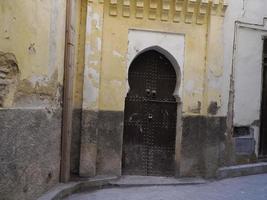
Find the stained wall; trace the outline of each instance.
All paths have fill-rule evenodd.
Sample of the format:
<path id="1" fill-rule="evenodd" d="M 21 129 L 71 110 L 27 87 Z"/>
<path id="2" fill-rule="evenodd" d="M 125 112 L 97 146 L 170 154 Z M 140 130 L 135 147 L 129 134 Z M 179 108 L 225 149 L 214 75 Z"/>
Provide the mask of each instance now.
<path id="1" fill-rule="evenodd" d="M 229 110 L 231 117 L 232 130 L 234 151 L 234 163 L 242 163 L 255 162 L 259 154 L 259 139 L 261 121 L 260 117 L 262 92 L 262 70 L 263 36 L 266 36 L 266 19 L 267 14 L 266 9 L 267 3 L 259 0 L 253 1 L 230 1 L 228 11 L 227 9 L 224 25 L 224 29 L 225 63 L 224 67 L 225 71 L 225 82 L 224 93 L 230 91 Z M 241 136 L 236 135 L 234 128 L 241 128 L 245 128 Z"/>
<path id="2" fill-rule="evenodd" d="M 0 199 L 10 200 L 19 199 L 35 199 L 59 182 L 60 158 L 61 136 L 61 104 L 63 83 L 65 31 L 65 1 L 61 0 L 57 1 L 42 1 L 4 0 L 0 2 L 0 122 L 0 139 L 1 143 L 0 148 Z"/>
<path id="3" fill-rule="evenodd" d="M 128 1 L 89 1 L 86 34 L 86 42 L 83 99 L 83 121 L 80 170 L 80 174 L 84 176 L 105 175 L 121 175 L 121 154 L 122 150 L 124 101 L 128 90 L 128 67 L 133 57 L 143 50 L 144 41 L 151 46 L 158 46 L 167 51 L 172 49 L 177 63 L 181 63 L 181 84 L 177 92 L 181 100 L 181 111 L 180 122 L 183 126 L 178 134 L 181 138 L 178 148 L 182 151 L 176 159 L 183 176 L 204 175 L 211 176 L 222 162 L 218 157 L 224 157 L 224 145 L 226 129 L 226 118 L 228 106 L 228 94 L 223 94 L 224 69 L 223 50 L 223 28 L 224 12 L 227 7 L 226 2 L 212 1 L 189 1 L 140 1 L 136 2 Z M 143 33 L 143 41 L 132 33 L 139 31 Z M 182 36 L 183 42 L 176 41 L 170 42 L 175 39 L 175 35 Z M 200 155 L 190 147 L 195 145 L 199 146 Z M 154 35 L 160 35 L 162 41 L 153 41 Z M 173 39 L 169 39 L 168 35 L 174 35 Z M 189 129 L 195 125 L 196 129 Z M 175 50 L 174 44 L 178 44 Z M 205 173 L 210 170 L 210 174 Z"/>

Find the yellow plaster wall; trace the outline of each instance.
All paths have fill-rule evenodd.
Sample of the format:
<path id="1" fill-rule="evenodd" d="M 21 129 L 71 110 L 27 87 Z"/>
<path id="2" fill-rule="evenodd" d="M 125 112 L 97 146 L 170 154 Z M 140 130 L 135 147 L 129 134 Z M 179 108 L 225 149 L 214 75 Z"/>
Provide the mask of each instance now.
<path id="1" fill-rule="evenodd" d="M 87 13 L 86 33 L 85 48 L 85 58 L 84 77 L 83 100 L 83 110 L 92 110 L 97 111 L 99 108 L 99 94 L 100 76 L 102 57 L 102 48 L 103 40 L 102 42 L 103 26 L 103 20 L 104 6 L 103 1 L 99 0 L 88 0 Z"/>
<path id="2" fill-rule="evenodd" d="M 146 18 L 142 19 L 130 18 L 125 18 L 120 16 L 114 17 L 109 16 L 108 8 L 108 4 L 107 2 L 105 11 L 103 41 L 103 58 L 101 71 L 100 110 L 107 110 L 120 111 L 124 110 L 124 100 L 126 92 L 126 59 L 128 44 L 128 30 L 133 29 L 150 30 L 171 33 L 178 33 L 185 34 L 185 63 L 183 75 L 185 87 L 183 97 L 183 108 L 184 112 L 197 112 L 199 102 L 203 102 L 204 79 L 205 65 L 206 32 L 207 30 L 206 25 L 187 24 L 183 23 L 163 22 L 159 20 L 150 20 Z M 191 87 L 186 87 L 189 83 Z M 118 52 L 117 53 L 115 57 L 114 52 Z M 200 112 L 204 112 L 202 109 Z"/>
<path id="3" fill-rule="evenodd" d="M 204 27 L 195 25 L 194 28 L 190 25 L 184 24 L 163 23 L 159 21 L 153 21 L 142 19 L 143 20 L 116 18 L 109 17 L 105 15 L 104 25 L 103 48 L 103 57 L 101 73 L 100 107 L 101 110 L 111 110 L 120 111 L 124 110 L 124 100 L 126 93 L 126 78 L 127 74 L 126 59 L 128 47 L 128 29 L 135 29 L 149 30 L 172 33 L 180 33 L 185 34 L 186 41 L 184 82 L 185 86 L 189 80 L 194 82 L 193 91 L 186 91 L 185 89 L 183 100 L 185 109 L 192 109 L 200 101 L 201 103 L 203 96 L 203 84 L 205 61 L 205 51 L 206 41 L 201 38 L 205 38 L 206 32 L 206 28 Z"/>
<path id="4" fill-rule="evenodd" d="M 210 18 L 209 34 L 208 38 L 207 57 L 207 61 L 206 82 L 206 86 L 207 90 L 205 106 L 207 106 L 205 110 L 208 110 L 210 105 L 212 102 L 216 102 L 219 110 L 218 109 L 217 115 L 223 115 L 223 111 L 219 109 L 224 105 L 227 105 L 227 102 L 223 102 L 223 88 L 224 84 L 223 80 L 224 72 L 224 56 L 223 50 L 224 52 L 223 35 L 223 18 L 218 16 L 214 16 Z"/>
<path id="5" fill-rule="evenodd" d="M 148 1 L 141 1 L 142 17 L 137 17 L 137 8 L 133 8 L 133 4 L 124 3 L 117 1 L 105 1 L 103 10 L 103 3 L 96 0 L 89 2 L 90 10 L 93 10 L 91 15 L 88 15 L 87 20 L 91 17 L 91 21 L 87 30 L 86 49 L 87 47 L 85 70 L 95 70 L 95 75 L 88 76 L 85 71 L 85 80 L 87 75 L 90 81 L 84 82 L 85 88 L 90 85 L 92 93 L 90 98 L 84 98 L 84 108 L 92 110 L 120 111 L 124 111 L 124 101 L 127 91 L 127 67 L 128 33 L 130 29 L 149 30 L 161 32 L 181 34 L 185 34 L 185 52 L 183 78 L 183 91 L 182 98 L 184 114 L 199 114 L 206 115 L 210 101 L 216 101 L 220 105 L 220 88 L 214 88 L 208 79 L 222 75 L 223 58 L 222 31 L 223 14 L 226 4 L 222 1 L 205 1 L 204 8 L 208 10 L 203 12 L 204 19 L 198 16 L 200 11 L 196 11 L 196 9 L 201 9 L 202 4 L 197 1 L 180 1 L 185 3 L 181 5 L 181 9 L 187 10 L 185 14 L 180 16 L 180 21 L 176 21 L 176 12 L 170 9 L 167 13 L 167 17 L 162 15 L 166 10 L 159 13 L 159 10 L 147 9 L 149 5 Z M 100 16 L 104 12 L 103 26 L 97 26 L 94 16 Z M 190 2 L 193 3 L 193 12 L 198 13 L 196 18 L 190 18 Z M 84 89 L 85 97 L 90 94 L 90 89 Z M 134 10 L 135 14 L 127 11 L 128 8 Z M 157 5 L 164 6 L 162 3 Z M 156 12 L 151 14 L 152 10 Z M 101 45 L 98 44 L 101 39 Z"/>
<path id="6" fill-rule="evenodd" d="M 65 0 L 49 1 L 38 1 L 32 0 L 28 1 L 22 0 L 0 0 L 0 51 L 5 52 L 13 53 L 17 60 L 20 73 L 18 88 L 13 101 L 17 101 L 18 98 L 20 103 L 12 102 L 6 102 L 6 107 L 18 106 L 21 107 L 30 107 L 41 106 L 47 97 L 48 96 L 53 101 L 59 97 L 59 86 L 62 86 L 63 82 L 63 75 L 65 32 Z M 34 93 L 34 97 L 29 97 Z M 27 97 L 27 100 L 22 100 Z"/>

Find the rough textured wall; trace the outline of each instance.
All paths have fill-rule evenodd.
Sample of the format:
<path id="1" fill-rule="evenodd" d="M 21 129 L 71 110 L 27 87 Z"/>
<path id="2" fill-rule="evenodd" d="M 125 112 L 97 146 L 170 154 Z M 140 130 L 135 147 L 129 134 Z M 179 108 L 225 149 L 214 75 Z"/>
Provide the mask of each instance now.
<path id="1" fill-rule="evenodd" d="M 19 77 L 19 71 L 17 61 L 15 57 L 12 53 L 6 53 L 0 52 L 0 108 L 2 107 L 6 107 L 8 103 L 12 102 L 14 99 L 14 95 L 17 88 L 18 81 Z"/>
<path id="2" fill-rule="evenodd" d="M 181 158 L 180 175 L 182 176 L 191 177 L 200 176 L 208 178 L 214 177 L 218 168 L 225 165 L 226 153 L 225 143 L 226 121 L 226 117 L 215 117 L 193 116 L 185 116 L 183 119 L 183 133 L 181 153 L 182 159 Z"/>
<path id="3" fill-rule="evenodd" d="M 59 179 L 60 159 L 61 118 L 61 114 L 60 110 L 56 110 L 51 113 L 41 109 L 30 109 L 17 108 L 13 109 L 2 109 L 0 112 L 0 128 L 1 132 L 0 159 L 0 200 L 13 200 L 17 199 L 24 200 L 34 200 L 47 190 L 57 183 Z"/>
<path id="4" fill-rule="evenodd" d="M 0 139 L 1 143 L 0 148 L 0 199 L 9 200 L 19 199 L 24 200 L 28 200 L 35 199 L 59 181 L 60 158 L 61 120 L 61 104 L 62 94 L 65 33 L 65 0 L 53 1 L 44 1 L 2 0 L 0 3 L 0 122 Z"/>

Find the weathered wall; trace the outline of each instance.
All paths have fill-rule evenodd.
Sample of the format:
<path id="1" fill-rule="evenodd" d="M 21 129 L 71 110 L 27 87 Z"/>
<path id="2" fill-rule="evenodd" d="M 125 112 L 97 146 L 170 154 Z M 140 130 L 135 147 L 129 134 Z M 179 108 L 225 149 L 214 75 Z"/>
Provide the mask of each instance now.
<path id="1" fill-rule="evenodd" d="M 83 176 L 92 176 L 104 174 L 120 174 L 124 102 L 125 96 L 129 88 L 127 79 L 128 67 L 132 59 L 143 49 L 158 46 L 174 56 L 181 70 L 180 78 L 182 83 L 177 88 L 176 95 L 180 97 L 183 115 L 179 117 L 183 123 L 181 149 L 181 174 L 188 176 L 203 175 L 209 177 L 213 176 L 218 166 L 234 164 L 242 162 L 254 161 L 258 147 L 240 142 L 237 138 L 232 138 L 233 126 L 250 126 L 255 131 L 247 138 L 251 141 L 258 141 L 258 137 L 260 94 L 260 74 L 261 42 L 258 38 L 266 32 L 262 20 L 265 15 L 265 3 L 259 0 L 255 1 L 229 0 L 229 6 L 226 11 L 226 4 L 216 0 L 204 1 L 175 1 L 176 5 L 174 10 L 167 0 L 164 3 L 141 1 L 135 5 L 130 1 L 119 2 L 115 1 L 91 0 L 83 3 L 80 9 L 81 14 L 78 20 L 80 24 L 86 24 L 86 30 L 82 25 L 77 38 L 80 45 L 77 51 L 77 64 L 74 107 L 75 118 L 74 122 L 72 171 L 77 173 L 79 166 L 79 173 Z M 236 29 L 235 23 L 237 20 L 248 23 L 257 23 L 255 30 L 248 28 Z M 235 156 L 235 147 L 247 148 L 248 154 L 244 157 Z M 79 155 L 79 134 L 81 130 L 80 165 L 78 165 Z M 183 42 L 174 39 L 170 36 L 184 36 Z M 191 146 L 198 146 L 201 151 L 194 151 Z M 247 92 L 255 94 L 247 98 Z M 81 111 L 82 106 L 82 121 L 80 125 Z M 175 45 L 179 46 L 175 54 Z M 251 76 L 249 82 L 247 76 Z M 172 44 L 171 40 L 176 40 Z"/>
<path id="2" fill-rule="evenodd" d="M 261 104 L 262 76 L 262 59 L 263 43 L 262 36 L 267 34 L 266 29 L 266 24 L 263 20 L 267 15 L 267 2 L 258 0 L 252 1 L 233 0 L 229 2 L 229 6 L 226 13 L 224 25 L 224 35 L 225 57 L 224 74 L 225 81 L 223 87 L 224 94 L 230 92 L 229 113 L 232 113 L 232 126 L 237 127 L 244 126 L 249 128 L 247 134 L 241 137 L 237 137 L 233 138 L 236 157 L 233 161 L 235 163 L 240 163 L 254 161 L 258 153 L 260 117 Z M 230 74 L 232 74 L 233 78 L 230 87 Z M 232 130 L 231 134 L 235 134 L 234 130 Z"/>
<path id="3" fill-rule="evenodd" d="M 102 122 L 98 120 L 99 102 L 99 95 L 100 73 L 102 58 L 102 45 L 103 23 L 104 5 L 102 0 L 98 1 L 92 0 L 88 2 L 87 11 L 86 35 L 85 44 L 85 57 L 84 76 L 83 85 L 82 126 L 81 148 L 80 161 L 80 176 L 96 176 L 96 167 L 97 145 L 97 129 L 98 123 Z"/>
<path id="4" fill-rule="evenodd" d="M 180 175 L 189 177 L 202 176 L 208 178 L 212 178 L 215 174 L 217 169 L 221 166 L 225 166 L 226 162 L 226 150 L 225 146 L 226 142 L 225 134 L 226 130 L 226 117 L 216 117 L 194 116 L 187 116 L 183 118 L 183 133 L 181 153 L 182 155 L 182 160 L 180 168 Z"/>
<path id="5" fill-rule="evenodd" d="M 13 200 L 15 199 L 34 200 L 53 186 L 58 183 L 59 179 L 60 161 L 61 117 L 61 113 L 60 109 L 55 110 L 50 113 L 47 110 L 35 108 L 15 108 L 13 109 L 1 109 L 0 114 L 0 118 L 1 122 L 0 127 L 1 132 L 0 159 L 0 200 Z"/>
<path id="6" fill-rule="evenodd" d="M 200 118 L 204 118 L 207 125 L 202 126 L 204 131 L 194 143 L 202 143 L 202 157 L 206 157 L 204 162 L 197 158 L 191 163 L 191 158 L 185 155 L 181 155 L 185 168 L 189 171 L 183 171 L 185 175 L 194 170 L 194 163 L 206 166 L 205 170 L 214 172 L 219 165 L 219 156 L 225 152 L 224 146 L 226 127 L 226 118 L 228 106 L 228 94 L 223 92 L 224 87 L 223 52 L 223 17 L 226 4 L 218 1 L 175 1 L 176 7 L 172 9 L 174 5 L 166 1 L 141 1 L 135 5 L 132 1 L 95 1 L 88 2 L 88 7 L 86 44 L 83 99 L 83 122 L 81 148 L 80 174 L 86 176 L 113 174 L 120 175 L 121 171 L 121 156 L 123 125 L 124 99 L 128 90 L 127 68 L 134 56 L 146 47 L 153 46 L 158 46 L 173 55 L 181 69 L 180 79 L 181 83 L 176 92 L 181 99 L 183 116 L 177 117 L 183 121 L 187 121 L 186 128 L 192 123 L 201 124 Z M 187 129 L 179 134 L 189 139 L 182 142 L 178 148 L 189 142 L 191 137 L 198 134 L 195 130 Z M 210 148 L 219 152 L 214 154 L 215 164 L 209 165 Z M 183 41 L 176 41 L 172 43 L 176 35 L 183 37 Z M 133 35 L 137 31 L 144 32 L 143 36 Z M 218 138 L 213 141 L 205 138 L 205 134 L 209 134 L 209 138 Z M 178 47 L 176 53 L 174 47 L 175 43 Z M 193 173 L 196 175 L 204 173 Z M 214 144 L 209 148 L 210 143 Z"/>
<path id="7" fill-rule="evenodd" d="M 65 0 L 53 1 L 44 1 L 2 0 L 0 3 L 0 119 L 1 123 L 0 128 L 0 140 L 2 144 L 0 146 L 0 199 L 10 200 L 19 199 L 35 199 L 59 181 L 60 157 L 61 125 L 61 102 L 62 94 L 64 53 L 65 17 Z"/>
<path id="8" fill-rule="evenodd" d="M 99 101 L 99 106 L 103 113 L 111 110 L 122 113 L 120 119 L 121 123 L 123 122 L 124 102 L 127 91 L 127 76 L 128 72 L 127 65 L 127 58 L 128 50 L 130 48 L 129 44 L 135 43 L 134 38 L 130 37 L 129 30 L 152 30 L 155 32 L 161 32 L 185 35 L 184 47 L 184 56 L 183 60 L 177 60 L 178 63 L 185 63 L 181 68 L 183 69 L 182 73 L 184 89 L 178 89 L 182 91 L 182 108 L 183 112 L 188 114 L 193 113 L 200 114 L 205 112 L 202 105 L 202 101 L 204 97 L 202 91 L 204 86 L 203 82 L 204 78 L 206 38 L 207 24 L 197 26 L 193 20 L 191 23 L 177 22 L 173 22 L 170 16 L 166 21 L 162 22 L 159 15 L 155 13 L 150 16 L 151 9 L 147 8 L 143 8 L 140 18 L 133 14 L 129 17 L 124 17 L 122 13 L 118 12 L 119 8 L 118 5 L 109 5 L 107 1 L 105 5 L 105 12 L 103 38 L 103 47 L 102 58 L 101 77 Z M 122 131 L 116 133 L 117 137 L 113 138 L 118 140 L 114 142 L 122 149 Z M 112 173 L 120 174 L 121 163 L 119 159 Z M 98 151 L 102 152 L 106 149 L 113 149 L 103 144 L 98 144 Z M 110 158 L 106 157 L 98 158 L 98 163 L 105 163 Z M 147 41 L 152 45 L 153 31 L 151 37 L 146 37 Z M 102 132 L 98 132 L 98 137 L 101 138 L 105 136 Z M 178 53 L 173 57 L 178 57 L 183 54 L 183 51 Z M 98 171 L 98 173 L 105 175 L 106 171 Z M 117 116 L 114 115 L 106 121 L 109 121 Z M 114 42 L 109 43 L 109 38 L 112 38 Z M 121 157 L 121 153 L 115 156 L 117 157 Z M 170 45 L 170 40 L 165 42 Z M 168 47 L 166 51 L 171 50 Z M 185 87 L 191 84 L 191 87 Z M 133 42 L 129 40 L 133 38 Z M 165 48 L 164 44 L 161 48 Z"/>

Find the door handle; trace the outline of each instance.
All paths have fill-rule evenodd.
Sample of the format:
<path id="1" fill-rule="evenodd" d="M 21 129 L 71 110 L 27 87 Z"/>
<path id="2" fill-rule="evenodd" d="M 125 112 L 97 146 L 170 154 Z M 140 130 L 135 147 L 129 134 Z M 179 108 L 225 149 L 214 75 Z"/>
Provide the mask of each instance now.
<path id="1" fill-rule="evenodd" d="M 152 90 L 152 96 L 155 97 L 156 97 L 157 91 L 156 90 Z"/>
<path id="2" fill-rule="evenodd" d="M 150 89 L 146 89 L 145 91 L 147 96 L 150 96 L 151 92 L 151 90 Z"/>

